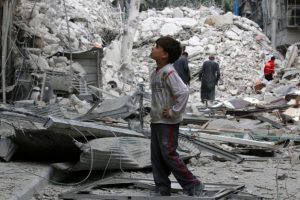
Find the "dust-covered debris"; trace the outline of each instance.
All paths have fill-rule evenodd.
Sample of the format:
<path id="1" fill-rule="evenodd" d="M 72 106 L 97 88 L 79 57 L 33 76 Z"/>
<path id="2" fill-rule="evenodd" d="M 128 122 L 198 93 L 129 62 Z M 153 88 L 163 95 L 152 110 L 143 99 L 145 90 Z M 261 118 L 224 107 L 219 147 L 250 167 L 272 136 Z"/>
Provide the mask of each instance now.
<path id="1" fill-rule="evenodd" d="M 179 40 L 189 54 L 189 65 L 194 77 L 190 86 L 190 96 L 187 115 L 193 123 L 183 126 L 181 130 L 192 137 L 209 139 L 211 144 L 235 154 L 242 154 L 246 161 L 242 164 L 227 162 L 203 151 L 197 158 L 193 158 L 190 167 L 205 182 L 226 182 L 246 184 L 246 191 L 267 198 L 299 198 L 299 187 L 296 183 L 300 171 L 296 169 L 299 164 L 299 105 L 299 44 L 291 45 L 285 58 L 270 46 L 270 42 L 257 24 L 246 18 L 235 16 L 231 13 L 224 13 L 218 9 L 205 7 L 195 8 L 180 7 L 161 10 L 148 10 L 140 13 L 135 22 L 139 22 L 134 36 L 133 51 L 132 61 L 127 72 L 133 79 L 124 79 L 124 70 L 121 74 L 122 62 L 122 43 L 121 38 L 124 28 L 123 13 L 107 1 L 100 2 L 96 1 L 37 1 L 21 0 L 18 5 L 14 21 L 16 42 L 13 53 L 15 57 L 13 69 L 17 77 L 12 78 L 18 82 L 6 88 L 14 94 L 19 94 L 13 97 L 14 106 L 1 110 L 1 134 L 14 135 L 14 127 L 9 124 L 18 125 L 19 134 L 27 138 L 38 136 L 29 132 L 22 135 L 25 128 L 36 131 L 40 128 L 45 128 L 45 119 L 49 121 L 49 116 L 60 117 L 53 123 L 61 127 L 53 127 L 61 134 L 83 136 L 74 127 L 88 135 L 95 136 L 94 131 L 99 135 L 103 134 L 100 129 L 111 122 L 113 128 L 106 129 L 106 136 L 114 136 L 111 130 L 119 129 L 120 123 L 113 124 L 122 120 L 123 131 L 129 129 L 123 126 L 129 124 L 129 128 L 141 127 L 139 120 L 144 119 L 145 133 L 149 123 L 149 117 L 143 108 L 148 107 L 149 101 L 145 101 L 139 106 L 125 103 L 124 99 L 132 100 L 138 84 L 144 84 L 146 93 L 142 93 L 145 98 L 150 90 L 148 81 L 150 72 L 156 66 L 149 57 L 152 46 L 160 36 L 169 35 Z M 217 89 L 217 103 L 206 108 L 200 102 L 199 85 L 197 74 L 202 64 L 213 53 L 220 65 L 222 76 Z M 89 63 L 78 63 L 73 56 L 77 51 L 81 57 L 83 52 L 89 51 L 103 49 L 103 58 L 101 62 L 101 71 L 93 71 L 86 67 Z M 276 58 L 276 72 L 274 80 L 269 82 L 263 78 L 262 69 L 265 63 L 273 54 Z M 104 120 L 98 112 L 112 113 L 117 110 L 123 115 L 114 114 L 122 119 Z M 91 110 L 98 117 L 90 118 L 98 122 L 82 122 L 79 117 L 90 114 Z M 35 196 L 37 200 L 57 195 L 55 189 L 40 196 Z M 97 74 L 102 80 L 97 80 L 99 84 L 91 83 L 89 74 Z M 100 55 L 92 61 L 100 70 Z M 123 109 L 130 107 L 130 114 Z M 9 121 L 12 116 L 19 119 Z M 128 118 L 138 117 L 135 121 Z M 105 138 L 104 141 L 117 139 Z M 151 175 L 143 173 L 141 177 Z M 266 158 L 258 156 L 271 156 Z M 23 123 L 18 123 L 21 118 Z M 113 102 L 119 102 L 118 106 Z M 291 186 L 287 187 L 287 181 Z M 78 119 L 73 121 L 68 119 Z M 253 162 L 259 160 L 263 162 Z"/>

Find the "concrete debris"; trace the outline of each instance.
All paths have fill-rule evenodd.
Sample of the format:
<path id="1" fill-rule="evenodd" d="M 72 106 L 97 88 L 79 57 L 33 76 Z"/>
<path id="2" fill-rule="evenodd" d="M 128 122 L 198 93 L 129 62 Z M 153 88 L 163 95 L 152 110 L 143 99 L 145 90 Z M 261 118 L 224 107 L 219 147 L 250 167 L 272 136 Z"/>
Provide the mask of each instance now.
<path id="1" fill-rule="evenodd" d="M 124 83 L 120 74 L 121 60 L 121 41 L 112 38 L 106 42 L 105 37 L 120 34 L 115 30 L 121 30 L 121 21 L 116 9 L 104 2 L 98 3 L 92 1 L 87 4 L 80 1 L 71 6 L 70 2 L 66 2 L 69 19 L 69 25 L 67 27 L 62 2 L 53 2 L 49 3 L 37 2 L 32 12 L 29 8 L 33 5 L 29 1 L 23 0 L 18 7 L 16 18 L 16 23 L 26 27 L 26 31 L 35 36 L 45 34 L 41 39 L 45 45 L 42 49 L 44 53 L 49 51 L 49 44 L 54 47 L 50 54 L 54 54 L 58 51 L 65 52 L 69 42 L 67 29 L 70 29 L 72 46 L 78 48 L 71 48 L 72 52 L 87 50 L 96 43 L 104 47 L 104 57 L 102 61 L 102 82 L 106 91 L 111 89 L 111 81 L 126 95 L 139 83 L 145 83 L 147 92 L 149 89 L 148 80 L 149 72 L 154 65 L 149 56 L 151 46 L 159 36 L 170 35 L 181 41 L 189 55 L 189 65 L 193 74 L 197 73 L 200 67 L 210 54 L 216 54 L 217 60 L 220 64 L 222 77 L 217 93 L 217 100 L 224 100 L 234 96 L 249 96 L 259 93 L 262 100 L 265 93 L 272 93 L 272 89 L 276 89 L 277 85 L 271 84 L 263 80 L 261 72 L 264 64 L 271 55 L 276 55 L 276 70 L 279 76 L 279 71 L 285 67 L 284 63 L 292 58 L 293 64 L 296 59 L 295 53 L 288 54 L 285 61 L 281 55 L 270 47 L 270 42 L 255 22 L 243 17 L 235 16 L 231 13 L 221 14 L 214 9 L 202 6 L 197 10 L 185 7 L 169 8 L 160 11 L 156 10 L 148 10 L 140 13 L 139 22 L 135 36 L 131 68 L 134 74 L 133 79 Z M 40 69 L 44 68 L 67 69 L 71 67 L 80 76 L 84 76 L 87 71 L 82 69 L 77 63 L 70 64 L 70 56 L 62 62 L 54 58 L 47 59 L 48 65 L 41 55 L 34 57 L 42 59 L 36 67 Z M 198 92 L 200 88 L 196 78 L 191 84 L 191 95 L 188 103 L 200 101 Z M 300 75 L 292 71 L 285 75 L 289 80 L 291 76 L 295 81 Z M 47 36 L 58 38 L 50 42 L 44 41 Z M 279 85 L 286 85 L 287 81 L 281 80 Z M 85 8 L 89 10 L 89 15 L 83 12 Z M 252 80 L 260 80 L 260 86 Z M 296 43 L 289 52 L 298 47 Z M 105 9 L 101 14 L 97 11 Z M 35 34 L 28 30 L 34 29 Z M 45 63 L 42 67 L 40 63 Z M 90 85 L 89 80 L 85 80 Z M 268 88 L 263 88 L 264 84 Z"/>
<path id="2" fill-rule="evenodd" d="M 299 62 L 298 54 L 299 48 L 298 50 L 297 44 L 295 44 L 288 47 L 287 52 L 285 57 L 285 61 L 284 64 L 285 68 L 289 68 L 293 66 L 296 66 L 297 67 L 299 63 L 298 60 Z"/>
<path id="3" fill-rule="evenodd" d="M 288 116 L 292 118 L 294 119 L 292 120 L 299 122 L 300 118 L 300 108 L 289 108 L 283 112 L 283 114 Z"/>
<path id="4" fill-rule="evenodd" d="M 124 170 L 149 168 L 151 164 L 150 160 L 149 119 L 149 75 L 156 65 L 149 57 L 152 46 L 159 37 L 169 35 L 180 41 L 189 55 L 189 66 L 192 73 L 189 101 L 180 131 L 187 135 L 179 140 L 180 155 L 185 159 L 194 158 L 193 166 L 212 164 L 210 162 L 231 160 L 239 163 L 245 159 L 237 153 L 270 156 L 277 160 L 275 153 L 284 154 L 296 165 L 299 161 L 299 151 L 295 150 L 300 142 L 299 132 L 300 128 L 299 92 L 300 66 L 299 43 L 290 46 L 285 57 L 271 47 L 270 41 L 257 24 L 246 18 L 223 12 L 213 7 L 202 6 L 198 9 L 185 7 L 167 8 L 160 10 L 150 9 L 140 13 L 132 19 L 134 23 L 129 25 L 131 34 L 124 27 L 123 14 L 119 8 L 111 6 L 116 1 L 50 0 L 38 1 L 22 0 L 18 3 L 14 19 L 16 44 L 14 44 L 12 54 L 16 55 L 12 68 L 12 83 L 0 92 L 11 93 L 10 105 L 0 105 L 0 157 L 9 161 L 15 151 L 15 146 L 7 142 L 12 139 L 23 154 L 40 156 L 61 154 L 63 162 L 70 161 L 74 163 L 59 163 L 54 166 L 59 169 L 67 169 L 72 171 L 91 170 Z M 216 58 L 221 70 L 221 77 L 216 93 L 216 101 L 205 105 L 201 103 L 198 77 L 199 69 L 212 53 Z M 273 54 L 276 58 L 274 81 L 266 81 L 263 76 L 263 66 Z M 230 162 L 225 162 L 220 168 L 229 168 L 228 173 L 233 181 L 240 181 L 241 173 L 248 172 L 255 173 L 256 170 L 235 170 L 236 166 Z M 125 63 L 122 43 L 129 43 L 133 46 L 132 57 L 128 56 Z M 213 159 L 209 156 L 198 158 L 202 148 L 223 158 Z M 216 174 L 216 170 L 208 169 L 207 174 Z M 127 42 L 122 40 L 125 31 L 128 36 Z M 282 180 L 289 178 L 284 174 L 279 176 Z M 229 189 L 220 194 L 236 192 Z M 237 198 L 248 195 L 237 193 Z M 126 55 L 131 55 L 131 47 Z M 70 159 L 63 160 L 64 156 Z"/>
<path id="5" fill-rule="evenodd" d="M 4 160 L 5 161 L 10 161 L 11 158 L 17 150 L 18 147 L 11 139 L 2 137 L 1 135 L 0 138 L 0 158 Z"/>
<path id="6" fill-rule="evenodd" d="M 222 100 L 235 96 L 248 96 L 253 95 L 259 90 L 260 92 L 262 88 L 254 90 L 255 84 L 252 80 L 261 80 L 262 85 L 270 85 L 262 77 L 262 69 L 268 57 L 274 54 L 278 55 L 276 70 L 279 72 L 283 68 L 282 63 L 282 57 L 269 46 L 270 42 L 255 23 L 245 18 L 238 17 L 228 13 L 219 17 L 226 18 L 230 18 L 225 24 L 221 24 L 216 28 L 204 23 L 206 19 L 213 20 L 209 11 L 204 14 L 200 12 L 203 7 L 199 10 L 191 10 L 183 13 L 193 13 L 193 17 L 191 14 L 185 14 L 183 18 L 174 19 L 164 15 L 164 11 L 149 10 L 140 14 L 140 23 L 135 41 L 135 46 L 133 60 L 133 64 L 136 76 L 136 79 L 147 79 L 150 69 L 153 64 L 149 57 L 151 46 L 159 36 L 165 35 L 160 28 L 160 23 L 168 27 L 168 34 L 180 40 L 189 54 L 189 63 L 192 73 L 196 73 L 207 58 L 209 54 L 216 54 L 221 67 L 222 76 L 218 90 L 217 99 Z M 190 102 L 194 102 L 201 101 L 198 92 L 200 88 L 198 82 L 193 80 L 190 87 L 191 91 Z M 284 85 L 288 83 L 283 81 L 279 84 Z M 270 92 L 277 86 L 272 85 Z M 261 91 L 261 96 L 265 95 L 265 91 Z M 179 8 L 186 11 L 190 8 Z M 169 12 L 175 10 L 168 8 Z M 293 77 L 299 77 L 296 73 Z M 262 54 L 268 56 L 262 57 Z M 230 19 L 234 20 L 231 23 Z"/>
<path id="7" fill-rule="evenodd" d="M 88 2 L 82 1 L 72 1 L 68 0 L 64 2 L 60 1 L 44 1 L 35 3 L 27 0 L 22 0 L 18 5 L 15 17 L 16 17 L 16 24 L 23 29 L 29 34 L 38 38 L 40 43 L 38 47 L 44 50 L 44 52 L 50 55 L 58 51 L 63 49 L 62 47 L 70 46 L 74 52 L 74 50 L 87 50 L 93 41 L 102 44 L 103 41 L 110 42 L 110 35 L 117 35 L 121 27 L 121 23 L 122 21 L 118 11 L 105 1 L 101 2 L 94 0 Z M 71 28 L 71 32 L 67 30 Z"/>

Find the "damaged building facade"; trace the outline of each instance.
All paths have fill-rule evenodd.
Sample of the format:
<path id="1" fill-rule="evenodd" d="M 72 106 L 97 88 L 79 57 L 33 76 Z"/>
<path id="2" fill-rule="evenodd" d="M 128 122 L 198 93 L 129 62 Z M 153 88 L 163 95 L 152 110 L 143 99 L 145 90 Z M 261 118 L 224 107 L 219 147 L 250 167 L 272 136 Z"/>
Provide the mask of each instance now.
<path id="1" fill-rule="evenodd" d="M 62 199 L 107 198 L 111 199 L 134 198 L 155 198 L 150 191 L 155 190 L 151 174 L 150 151 L 150 120 L 149 113 L 151 109 L 149 78 L 150 73 L 155 67 L 155 63 L 149 57 L 152 46 L 159 37 L 168 35 L 179 40 L 189 54 L 189 65 L 192 75 L 189 100 L 180 131 L 178 153 L 205 183 L 205 191 L 200 199 L 243 198 L 250 199 L 300 197 L 298 180 L 300 176 L 299 171 L 294 169 L 299 166 L 300 120 L 300 65 L 299 44 L 292 40 L 285 56 L 272 47 L 272 42 L 257 23 L 245 17 L 235 15 L 230 12 L 225 13 L 221 8 L 201 6 L 195 7 L 165 7 L 161 9 L 146 9 L 138 14 L 133 21 L 134 36 L 130 34 L 127 41 L 132 42 L 132 52 L 126 67 L 124 67 L 123 49 L 124 37 L 128 31 L 125 14 L 116 1 L 78 0 L 54 1 L 50 0 L 38 1 L 23 0 L 17 1 L 2 1 L 1 67 L 2 77 L 0 115 L 0 158 L 7 164 L 14 161 L 16 154 L 23 159 L 39 161 L 47 158 L 51 164 L 51 168 L 65 173 L 88 172 L 87 179 L 94 170 L 101 171 L 102 175 L 92 184 L 48 197 L 53 198 L 58 196 Z M 211 53 L 215 55 L 221 70 L 221 79 L 216 91 L 216 101 L 208 107 L 200 102 L 200 83 L 197 75 L 203 63 Z M 276 57 L 276 71 L 273 82 L 263 79 L 263 67 L 272 55 Z M 188 199 L 177 182 L 172 181 L 172 198 Z M 34 198 L 42 199 L 42 193 L 48 193 L 41 190 Z M 119 176 L 110 176 L 111 171 L 118 172 Z M 269 177 L 264 183 L 262 173 Z"/>
<path id="2" fill-rule="evenodd" d="M 276 47 L 280 49 L 285 53 L 287 47 L 295 43 L 298 43 L 300 39 L 299 24 L 300 17 L 300 13 L 299 9 L 300 3 L 298 0 L 279 0 L 275 1 L 261 0 L 245 0 L 241 1 L 234 1 L 237 5 L 238 9 L 238 15 L 246 17 L 256 22 L 262 28 L 264 33 L 273 41 L 273 48 Z"/>
<path id="3" fill-rule="evenodd" d="M 299 29 L 300 25 L 300 12 L 299 8 L 300 4 L 300 1 L 294 0 L 282 0 L 280 1 L 263 1 L 262 9 L 265 10 L 264 15 L 265 33 L 269 36 L 274 38 L 276 47 L 285 46 L 285 47 L 291 45 L 300 41 L 300 33 Z M 276 35 L 272 36 L 275 28 Z"/>

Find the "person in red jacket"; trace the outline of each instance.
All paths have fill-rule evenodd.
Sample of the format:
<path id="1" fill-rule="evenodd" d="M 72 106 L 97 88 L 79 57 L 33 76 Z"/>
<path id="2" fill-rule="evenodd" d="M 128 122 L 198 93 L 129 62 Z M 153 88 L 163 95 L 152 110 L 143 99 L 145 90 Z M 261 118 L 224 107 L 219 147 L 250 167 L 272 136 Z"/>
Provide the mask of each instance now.
<path id="1" fill-rule="evenodd" d="M 275 71 L 275 58 L 273 55 L 270 60 L 266 63 L 264 69 L 264 73 L 265 79 L 269 80 L 267 81 L 273 80 L 273 75 Z"/>

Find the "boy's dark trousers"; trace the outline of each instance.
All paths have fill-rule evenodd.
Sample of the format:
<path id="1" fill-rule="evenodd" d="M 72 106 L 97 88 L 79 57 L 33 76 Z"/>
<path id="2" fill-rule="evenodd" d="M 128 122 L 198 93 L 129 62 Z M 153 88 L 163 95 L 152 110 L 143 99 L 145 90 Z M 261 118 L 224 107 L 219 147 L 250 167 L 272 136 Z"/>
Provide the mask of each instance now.
<path id="1" fill-rule="evenodd" d="M 156 189 L 162 194 L 169 195 L 171 192 L 171 183 L 168 177 L 172 172 L 173 174 L 183 189 L 188 190 L 194 187 L 195 185 L 201 182 L 190 172 L 185 164 L 179 157 L 176 151 L 178 143 L 179 124 L 169 124 L 155 123 L 151 123 L 151 159 L 153 171 L 154 181 L 156 185 Z"/>

